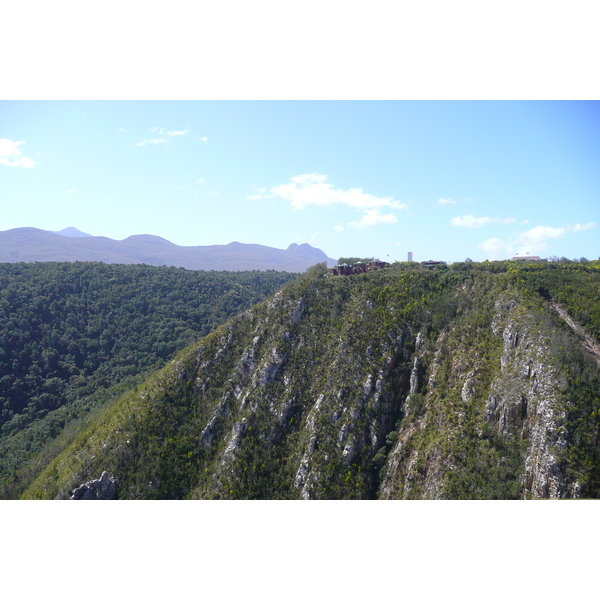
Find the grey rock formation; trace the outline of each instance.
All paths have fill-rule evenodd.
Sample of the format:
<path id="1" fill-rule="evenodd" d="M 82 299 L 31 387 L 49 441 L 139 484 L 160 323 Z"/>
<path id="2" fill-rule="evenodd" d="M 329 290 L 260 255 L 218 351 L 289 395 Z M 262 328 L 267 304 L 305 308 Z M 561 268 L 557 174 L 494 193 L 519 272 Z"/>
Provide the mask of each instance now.
<path id="1" fill-rule="evenodd" d="M 416 356 L 414 359 L 413 367 L 411 371 L 410 380 L 410 389 L 409 393 L 412 394 L 417 393 L 421 384 L 420 379 L 420 371 L 422 368 L 422 362 L 420 357 Z"/>
<path id="2" fill-rule="evenodd" d="M 531 315 L 519 310 L 519 305 L 514 301 L 507 305 L 496 304 L 498 312 L 494 321 L 494 328 L 503 339 L 504 351 L 501 357 L 501 372 L 492 383 L 485 411 L 485 420 L 494 425 L 502 438 L 507 439 L 515 436 L 528 442 L 525 454 L 524 497 L 555 498 L 569 497 L 573 492 L 569 492 L 569 485 L 563 467 L 557 457 L 558 449 L 567 444 L 560 425 L 565 416 L 558 407 L 560 395 L 566 384 L 550 357 L 546 340 L 541 337 Z"/>
<path id="3" fill-rule="evenodd" d="M 398 440 L 390 451 L 380 490 L 380 498 L 446 498 L 447 474 L 457 467 L 451 454 L 442 452 L 441 446 L 415 445 L 420 431 L 446 431 L 448 439 L 463 427 L 467 410 L 483 410 L 483 419 L 502 442 L 519 448 L 523 468 L 520 478 L 520 498 L 575 498 L 580 496 L 581 483 L 568 476 L 560 456 L 568 443 L 563 425 L 565 415 L 561 399 L 567 384 L 564 374 L 550 349 L 550 341 L 540 329 L 540 318 L 515 298 L 502 298 L 496 302 L 491 328 L 498 344 L 498 353 L 486 369 L 494 373 L 491 377 L 481 370 L 481 360 L 468 345 L 457 344 L 453 347 L 450 360 L 441 352 L 444 334 L 438 338 L 438 348 L 429 367 L 429 384 L 425 394 L 425 409 L 400 426 Z M 445 376 L 450 380 L 440 397 L 438 382 L 443 371 L 441 360 L 445 360 L 447 365 Z M 410 394 L 417 390 L 417 358 L 415 356 L 410 381 Z M 475 407 L 482 394 L 487 394 L 487 400 L 480 409 Z M 439 406 L 446 406 L 445 412 Z"/>
<path id="4" fill-rule="evenodd" d="M 92 480 L 85 483 L 73 490 L 72 495 L 70 499 L 75 500 L 111 500 L 116 499 L 116 485 L 114 479 L 110 477 L 106 471 L 104 471 L 99 479 Z"/>

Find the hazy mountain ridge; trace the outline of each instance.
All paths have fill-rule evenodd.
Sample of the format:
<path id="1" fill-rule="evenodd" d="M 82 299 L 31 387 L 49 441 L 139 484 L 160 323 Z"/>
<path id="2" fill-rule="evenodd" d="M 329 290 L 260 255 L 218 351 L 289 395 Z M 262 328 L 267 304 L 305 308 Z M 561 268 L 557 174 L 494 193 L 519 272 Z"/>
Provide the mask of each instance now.
<path id="1" fill-rule="evenodd" d="M 126 264 L 148 264 L 158 266 L 172 266 L 195 270 L 272 270 L 294 272 L 302 272 L 317 263 L 326 262 L 331 266 L 336 262 L 328 257 L 322 251 L 307 244 L 293 244 L 285 250 L 254 244 L 246 244 L 235 242 L 225 245 L 197 246 L 178 246 L 158 236 L 148 235 L 134 235 L 119 241 L 100 236 L 90 236 L 70 227 L 57 233 L 33 228 L 18 228 L 0 232 L 0 262 L 63 262 L 100 262 Z"/>
<path id="2" fill-rule="evenodd" d="M 271 298 L 233 319 L 184 352 L 136 391 L 124 396 L 77 437 L 26 492 L 25 497 L 68 497 L 73 489 L 107 472 L 114 478 L 120 498 L 540 498 L 597 497 L 600 493 L 600 400 L 596 397 L 600 379 L 598 364 L 549 301 L 560 301 L 573 317 L 588 318 L 588 335 L 600 328 L 600 265 L 595 261 L 587 267 L 563 268 L 549 265 L 479 264 L 428 269 L 406 264 L 363 275 L 335 278 L 317 266 Z"/>

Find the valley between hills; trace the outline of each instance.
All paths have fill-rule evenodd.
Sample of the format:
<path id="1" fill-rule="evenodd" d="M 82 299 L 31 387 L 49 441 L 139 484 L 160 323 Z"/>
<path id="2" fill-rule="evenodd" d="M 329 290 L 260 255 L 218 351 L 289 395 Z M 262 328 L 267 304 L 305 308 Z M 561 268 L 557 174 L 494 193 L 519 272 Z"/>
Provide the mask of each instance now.
<path id="1" fill-rule="evenodd" d="M 402 262 L 371 272 L 336 277 L 322 262 L 300 275 L 273 271 L 205 272 L 157 266 L 92 263 L 0 264 L 0 404 L 3 410 L 0 443 L 0 479 L 3 498 L 66 499 L 74 496 L 125 499 L 493 499 L 592 498 L 600 496 L 600 262 L 489 262 L 426 266 Z"/>

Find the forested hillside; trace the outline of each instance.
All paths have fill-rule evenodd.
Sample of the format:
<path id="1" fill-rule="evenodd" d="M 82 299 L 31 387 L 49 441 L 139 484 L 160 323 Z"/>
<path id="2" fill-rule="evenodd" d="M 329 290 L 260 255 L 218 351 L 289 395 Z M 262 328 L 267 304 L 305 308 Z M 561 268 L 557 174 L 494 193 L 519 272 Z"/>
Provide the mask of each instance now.
<path id="1" fill-rule="evenodd" d="M 236 316 L 182 352 L 164 368 L 102 410 L 80 430 L 23 494 L 25 498 L 69 498 L 73 489 L 106 473 L 115 484 L 118 498 L 385 498 L 560 498 L 599 497 L 600 491 L 600 261 L 585 263 L 463 263 L 426 268 L 416 263 L 399 263 L 377 272 L 335 277 L 322 266 L 314 267 L 270 298 Z"/>
<path id="2" fill-rule="evenodd" d="M 114 385 L 134 385 L 134 378 L 159 367 L 185 347 L 204 336 L 233 315 L 248 308 L 274 292 L 297 275 L 277 272 L 207 272 L 143 265 L 112 265 L 101 263 L 18 263 L 0 265 L 0 484 L 14 483 L 21 468 L 70 422 L 88 412 L 119 391 Z"/>

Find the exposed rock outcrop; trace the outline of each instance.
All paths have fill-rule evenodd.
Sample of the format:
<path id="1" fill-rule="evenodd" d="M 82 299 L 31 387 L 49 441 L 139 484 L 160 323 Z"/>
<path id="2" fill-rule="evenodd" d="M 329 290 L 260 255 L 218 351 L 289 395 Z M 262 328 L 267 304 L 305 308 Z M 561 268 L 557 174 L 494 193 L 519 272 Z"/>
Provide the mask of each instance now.
<path id="1" fill-rule="evenodd" d="M 551 357 L 547 341 L 539 331 L 531 316 L 514 301 L 509 303 L 496 303 L 497 313 L 493 323 L 493 329 L 503 339 L 503 352 L 500 360 L 501 370 L 490 386 L 490 393 L 485 409 L 485 419 L 494 425 L 503 440 L 516 437 L 526 441 L 523 497 L 548 498 L 558 498 L 570 496 L 570 487 L 563 468 L 557 457 L 557 451 L 567 444 L 560 425 L 566 415 L 559 408 L 560 393 L 566 389 L 566 382 Z"/>
<path id="2" fill-rule="evenodd" d="M 104 471 L 100 478 L 86 482 L 77 488 L 73 490 L 72 495 L 70 499 L 75 500 L 111 500 L 116 499 L 117 494 L 115 480 L 110 477 L 108 473 Z"/>
<path id="3" fill-rule="evenodd" d="M 405 414 L 411 418 L 400 424 L 399 437 L 390 452 L 380 492 L 381 498 L 446 498 L 446 487 L 456 469 L 453 438 L 469 435 L 465 428 L 467 410 L 473 419 L 482 418 L 507 448 L 519 449 L 521 469 L 520 498 L 555 498 L 578 497 L 581 484 L 570 480 L 560 457 L 568 442 L 563 425 L 566 416 L 561 403 L 567 382 L 551 351 L 549 340 L 542 334 L 539 318 L 512 297 L 496 300 L 491 332 L 499 342 L 499 353 L 483 369 L 480 357 L 473 351 L 468 337 L 463 338 L 449 330 L 439 336 L 429 369 L 429 380 L 424 390 L 424 406 L 416 416 L 410 410 L 411 395 L 422 389 L 416 372 L 421 360 L 415 357 L 411 374 L 411 385 Z M 428 431 L 437 436 L 441 444 L 423 444 Z M 462 339 L 449 354 L 445 345 L 448 338 Z M 483 424 L 475 427 L 480 439 L 483 434 Z M 444 388 L 439 387 L 443 377 L 447 379 Z"/>

